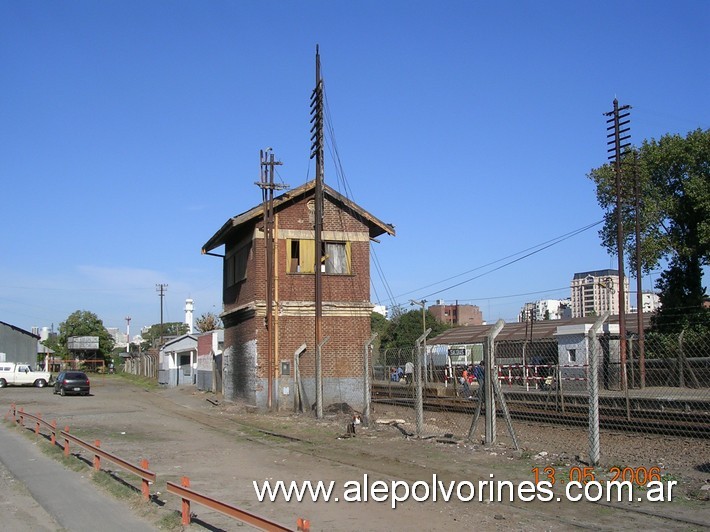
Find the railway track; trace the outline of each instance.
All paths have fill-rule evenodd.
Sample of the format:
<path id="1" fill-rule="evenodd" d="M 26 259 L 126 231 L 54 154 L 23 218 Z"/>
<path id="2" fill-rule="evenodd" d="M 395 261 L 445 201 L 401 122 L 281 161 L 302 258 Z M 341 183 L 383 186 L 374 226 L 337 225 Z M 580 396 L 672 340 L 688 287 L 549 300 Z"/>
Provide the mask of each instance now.
<path id="1" fill-rule="evenodd" d="M 606 429 L 640 433 L 649 433 L 684 437 L 705 438 L 710 437 L 710 407 L 705 411 L 663 411 L 636 407 L 630 411 L 631 419 L 627 418 L 626 409 L 616 405 L 608 405 L 600 404 L 600 427 Z M 572 426 L 588 426 L 588 407 L 579 403 L 578 398 L 569 403 L 562 401 L 556 405 L 540 401 L 534 402 L 525 401 L 519 398 L 512 400 L 506 397 L 506 401 L 511 417 L 517 420 Z M 475 401 L 454 397 L 440 397 L 426 396 L 423 401 L 424 410 L 432 411 L 459 413 L 474 415 L 476 406 Z M 405 388 L 395 395 L 385 387 L 373 386 L 372 402 L 414 408 L 414 400 Z"/>

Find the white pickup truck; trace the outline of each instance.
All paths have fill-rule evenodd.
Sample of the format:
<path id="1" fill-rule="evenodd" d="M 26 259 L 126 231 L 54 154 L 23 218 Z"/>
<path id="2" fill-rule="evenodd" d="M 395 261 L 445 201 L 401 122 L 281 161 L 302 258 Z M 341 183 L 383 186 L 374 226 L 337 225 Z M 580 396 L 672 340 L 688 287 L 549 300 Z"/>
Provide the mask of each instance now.
<path id="1" fill-rule="evenodd" d="M 51 373 L 42 371 L 33 371 L 32 367 L 28 364 L 22 363 L 18 363 L 0 362 L 0 389 L 9 385 L 29 385 L 41 388 L 47 386 L 51 381 Z"/>

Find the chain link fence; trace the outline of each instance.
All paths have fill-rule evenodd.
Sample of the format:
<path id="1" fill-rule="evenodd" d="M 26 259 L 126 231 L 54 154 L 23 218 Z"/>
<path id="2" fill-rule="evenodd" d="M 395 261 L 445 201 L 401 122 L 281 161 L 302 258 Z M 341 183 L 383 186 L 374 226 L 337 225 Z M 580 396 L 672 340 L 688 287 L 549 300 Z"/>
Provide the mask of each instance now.
<path id="1" fill-rule="evenodd" d="M 553 448 L 564 455 L 581 457 L 595 465 L 603 458 L 607 462 L 628 457 L 631 449 L 641 441 L 651 449 L 655 442 L 666 442 L 670 438 L 680 438 L 685 453 L 706 453 L 710 439 L 710 333 L 685 330 L 671 334 L 647 333 L 642 342 L 637 336 L 629 336 L 623 349 L 613 326 L 603 316 L 593 324 L 580 325 L 558 333 L 554 337 L 528 341 L 499 341 L 493 335 L 478 349 L 470 349 L 462 356 L 450 356 L 457 346 L 435 346 L 375 351 L 371 354 L 373 418 L 395 423 L 412 437 L 447 439 L 513 448 Z M 492 361 L 483 383 L 474 376 L 475 368 L 484 359 Z M 628 439 L 629 444 L 607 443 L 611 436 Z M 421 363 L 421 379 L 407 371 Z M 486 382 L 491 382 L 490 396 L 482 392 Z"/>

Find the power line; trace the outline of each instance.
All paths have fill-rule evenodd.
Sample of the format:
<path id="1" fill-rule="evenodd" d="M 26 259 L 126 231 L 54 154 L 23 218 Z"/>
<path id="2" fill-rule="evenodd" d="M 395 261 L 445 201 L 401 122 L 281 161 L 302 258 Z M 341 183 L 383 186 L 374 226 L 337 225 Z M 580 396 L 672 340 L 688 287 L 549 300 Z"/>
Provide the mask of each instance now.
<path id="1" fill-rule="evenodd" d="M 448 278 L 402 294 L 397 297 L 403 297 L 426 288 L 432 287 L 450 280 L 487 267 L 496 264 L 513 257 L 518 257 L 499 266 L 482 273 L 436 291 L 422 296 L 424 299 L 459 286 L 494 272 L 540 252 L 596 226 L 604 222 L 600 220 L 554 238 L 526 249 L 477 267 L 457 275 Z"/>
<path id="2" fill-rule="evenodd" d="M 560 287 L 548 289 L 529 292 L 499 296 L 486 297 L 466 298 L 465 299 L 457 298 L 457 301 L 472 301 L 489 300 L 504 299 L 524 296 L 540 294 L 545 293 L 549 293 L 564 290 L 569 290 L 571 286 L 563 286 L 565 287 Z"/>

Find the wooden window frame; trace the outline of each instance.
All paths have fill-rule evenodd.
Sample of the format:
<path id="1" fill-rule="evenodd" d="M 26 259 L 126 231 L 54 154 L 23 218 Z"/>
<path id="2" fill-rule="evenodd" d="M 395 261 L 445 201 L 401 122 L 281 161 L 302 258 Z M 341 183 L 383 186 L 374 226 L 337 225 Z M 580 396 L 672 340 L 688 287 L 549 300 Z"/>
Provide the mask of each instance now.
<path id="1" fill-rule="evenodd" d="M 322 269 L 323 273 L 327 275 L 353 275 L 352 262 L 352 243 L 349 241 L 329 240 L 322 242 L 323 247 L 323 251 L 322 255 L 325 259 Z M 289 274 L 302 274 L 311 275 L 315 274 L 314 267 L 309 265 L 311 261 L 315 264 L 315 243 L 314 239 L 286 239 L 286 272 Z M 325 252 L 326 248 L 333 245 L 342 245 L 344 248 L 344 256 L 345 271 L 327 271 L 333 264 L 327 262 L 327 255 Z"/>

